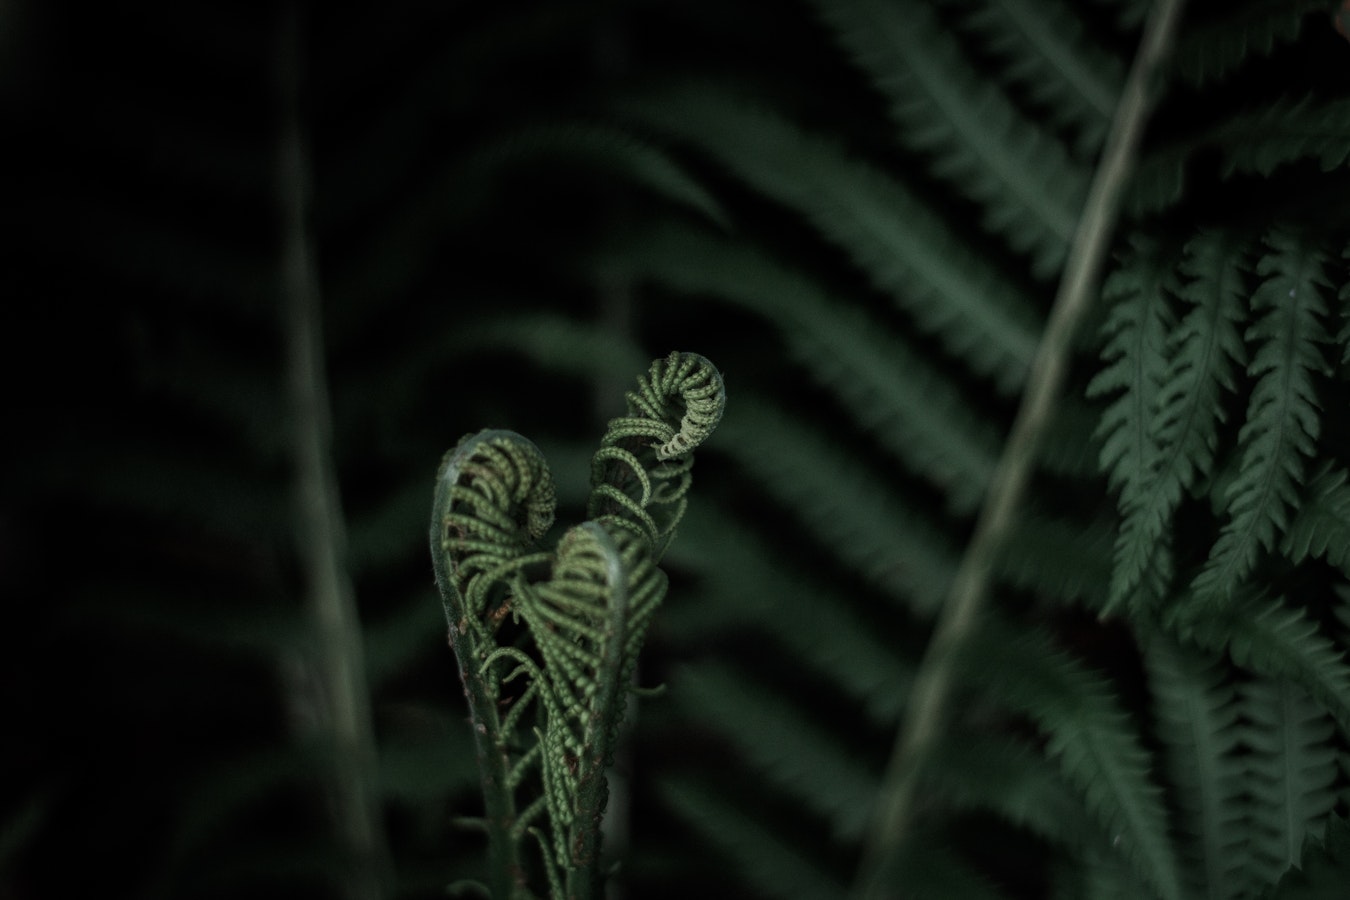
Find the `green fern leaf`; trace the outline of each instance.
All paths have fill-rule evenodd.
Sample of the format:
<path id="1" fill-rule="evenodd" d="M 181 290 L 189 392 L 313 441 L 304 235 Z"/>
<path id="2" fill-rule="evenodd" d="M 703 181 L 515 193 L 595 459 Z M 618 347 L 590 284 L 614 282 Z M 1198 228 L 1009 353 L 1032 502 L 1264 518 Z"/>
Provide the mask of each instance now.
<path id="1" fill-rule="evenodd" d="M 916 2 L 885 3 L 880 0 L 814 0 L 819 16 L 836 31 L 839 41 L 890 102 L 900 141 L 913 149 L 930 155 L 933 172 L 983 207 L 985 229 L 1002 236 L 1014 250 L 1029 255 L 1034 274 L 1045 279 L 1057 273 L 1065 258 L 1087 190 L 1089 172 L 1069 158 L 1062 145 L 1021 115 L 995 86 L 977 76 L 946 28 L 937 21 L 930 5 Z"/>
<path id="2" fill-rule="evenodd" d="M 1305 492 L 1306 496 L 1281 545 L 1281 551 L 1294 563 L 1300 563 L 1309 558 L 1323 558 L 1350 575 L 1350 487 L 1345 470 L 1325 468 L 1320 474 L 1311 480 Z"/>
<path id="3" fill-rule="evenodd" d="M 1276 229 L 1266 238 L 1269 250 L 1258 265 L 1257 274 L 1265 279 L 1253 298 L 1253 309 L 1262 316 L 1249 328 L 1245 339 L 1259 345 L 1247 371 L 1257 379 L 1240 436 L 1243 447 L 1241 470 L 1226 492 L 1229 518 L 1193 588 L 1200 602 L 1225 602 L 1255 563 L 1260 548 L 1271 549 L 1278 535 L 1288 528 L 1289 509 L 1297 503 L 1297 490 L 1303 481 L 1305 459 L 1312 456 L 1321 426 L 1312 378 L 1326 369 L 1320 345 L 1328 341 L 1321 319 L 1327 312 L 1321 293 L 1327 283 L 1319 253 L 1285 230 Z"/>
<path id="4" fill-rule="evenodd" d="M 1248 812 L 1244 800 L 1245 766 L 1236 751 L 1239 742 L 1238 711 L 1235 689 L 1225 683 L 1225 672 L 1216 660 L 1206 659 L 1157 634 L 1145 642 L 1145 661 L 1157 713 L 1159 734 L 1165 744 L 1167 769 L 1181 809 L 1181 830 L 1189 856 L 1188 872 L 1193 892 L 1213 900 L 1238 897 L 1246 893 L 1239 873 L 1243 866 L 1244 818 Z"/>
<path id="5" fill-rule="evenodd" d="M 1005 624 L 970 642 L 966 672 L 995 696 L 1031 717 L 1047 736 L 1047 752 L 1058 760 L 1066 780 L 1080 792 L 1089 811 L 1110 837 L 1114 849 L 1125 857 L 1145 882 L 1165 900 L 1180 900 L 1184 895 L 1180 868 L 1168 835 L 1167 818 L 1160 788 L 1149 779 L 1150 759 L 1130 716 L 1112 694 L 1107 681 L 1055 647 L 1040 632 L 1017 632 Z"/>
<path id="6" fill-rule="evenodd" d="M 1223 151 L 1222 175 L 1254 172 L 1267 177 L 1282 166 L 1314 157 L 1324 172 L 1342 167 L 1350 156 L 1350 100 L 1342 99 L 1320 102 L 1309 96 L 1300 102 L 1282 101 L 1263 107 L 1258 112 L 1226 122 L 1209 141 Z"/>
<path id="7" fill-rule="evenodd" d="M 691 721 L 697 721 L 719 732 L 749 764 L 798 804 L 826 820 L 837 840 L 857 842 L 870 823 L 872 808 L 880 786 L 879 773 L 863 763 L 830 727 L 813 719 L 793 700 L 724 664 L 710 663 L 683 672 L 672 691 Z"/>
<path id="8" fill-rule="evenodd" d="M 1332 788 L 1337 776 L 1336 752 L 1330 741 L 1333 730 L 1332 723 L 1299 686 L 1285 679 L 1261 679 L 1243 686 L 1243 711 L 1250 724 L 1244 735 L 1248 752 L 1245 762 L 1253 798 L 1251 842 L 1241 856 L 1261 884 L 1273 882 L 1291 866 L 1298 864 L 1306 835 L 1319 833 L 1336 800 Z"/>
<path id="9" fill-rule="evenodd" d="M 1001 440 L 999 432 L 973 413 L 968 402 L 902 336 L 890 333 L 855 306 L 842 304 L 811 277 L 780 265 L 749 247 L 684 229 L 667 229 L 639 237 L 600 269 L 644 277 L 688 294 L 714 296 L 757 313 L 779 328 L 793 353 L 815 380 L 836 395 L 861 428 L 874 435 L 896 460 L 933 482 L 944 493 L 954 513 L 969 514 L 976 509 L 991 478 Z"/>
<path id="10" fill-rule="evenodd" d="M 1119 491 L 1119 507 L 1125 519 L 1116 547 L 1116 563 L 1110 598 L 1111 605 L 1133 597 L 1136 590 L 1143 590 L 1145 604 L 1160 596 L 1170 572 L 1170 558 L 1160 553 L 1157 527 L 1153 541 L 1140 533 L 1158 517 L 1149 506 L 1148 488 L 1164 455 L 1156 426 L 1156 411 L 1166 383 L 1168 363 L 1168 336 L 1173 324 L 1169 290 L 1173 277 L 1170 258 L 1153 248 L 1140 248 L 1129 262 L 1114 272 L 1103 287 L 1103 294 L 1113 303 L 1105 327 L 1109 339 L 1102 353 L 1107 364 L 1088 385 L 1089 396 L 1119 391 L 1123 392 L 1104 409 L 1096 434 L 1103 439 L 1100 464 L 1112 487 Z M 1147 583 L 1140 582 L 1143 572 L 1152 575 Z"/>
<path id="11" fill-rule="evenodd" d="M 1186 277 L 1178 293 L 1192 307 L 1168 339 L 1168 364 L 1152 417 L 1156 459 L 1137 488 L 1136 501 L 1124 506 L 1110 595 L 1112 605 L 1127 601 L 1148 577 L 1156 597 L 1170 571 L 1166 541 L 1169 523 L 1182 495 L 1212 470 L 1219 426 L 1225 417 L 1221 394 L 1236 390 L 1236 368 L 1246 357 L 1238 327 L 1243 317 L 1242 249 L 1221 232 L 1203 233 L 1187 244 L 1180 272 Z M 1155 365 L 1150 345 L 1144 349 L 1148 365 Z M 1123 411 L 1136 414 L 1139 409 L 1129 408 Z"/>
<path id="12" fill-rule="evenodd" d="M 1287 871 L 1267 895 L 1265 900 L 1329 900 L 1342 896 L 1350 876 L 1350 821 L 1333 813 L 1327 824 L 1324 838 L 1319 840 L 1310 835 L 1303 848 L 1300 863 Z"/>
<path id="13" fill-rule="evenodd" d="M 1186 620 L 1174 615 L 1173 629 L 1182 638 L 1194 641 L 1212 651 L 1227 650 L 1237 665 L 1271 679 L 1286 678 L 1299 684 L 1335 718 L 1343 732 L 1350 735 L 1350 667 L 1344 659 L 1344 652 L 1301 611 L 1278 600 L 1264 602 L 1242 592 L 1228 608 L 1199 608 L 1189 605 L 1185 610 Z"/>
<path id="14" fill-rule="evenodd" d="M 845 154 L 835 143 L 808 134 L 772 112 L 726 98 L 726 87 L 673 90 L 620 106 L 629 116 L 692 142 L 762 194 L 806 216 L 825 238 L 842 248 L 868 277 L 914 320 L 921 331 L 939 338 L 953 358 L 993 380 L 999 391 L 1011 394 L 1021 388 L 1037 345 L 1041 328 L 1035 299 L 1008 284 L 1008 280 L 935 213 L 918 200 L 900 182 Z"/>
<path id="15" fill-rule="evenodd" d="M 1044 0 L 1034 3 L 1023 0 L 995 0 L 977 5 L 964 21 L 978 35 L 984 47 L 1002 59 L 1009 79 L 1022 88 L 1055 125 L 1075 134 L 1075 150 L 1080 157 L 1094 158 L 1105 138 L 1124 80 L 1124 68 L 1118 59 L 1094 44 L 1084 33 L 1077 9 L 1058 0 Z"/>
<path id="16" fill-rule="evenodd" d="M 902 607 L 910 607 L 918 615 L 931 615 L 942 601 L 956 566 L 956 553 L 949 543 L 891 493 L 877 488 L 884 479 L 856 464 L 820 465 L 821 459 L 837 459 L 842 449 L 828 439 L 748 396 L 738 403 L 737 413 L 722 424 L 723 448 L 747 474 L 758 481 L 797 517 L 798 521 L 850 568 L 884 591 Z"/>
<path id="17" fill-rule="evenodd" d="M 1185 79 L 1196 86 L 1224 78 L 1245 61 L 1260 56 L 1268 56 L 1279 46 L 1294 41 L 1300 33 L 1308 12 L 1327 6 L 1319 0 L 1247 0 L 1243 2 L 1224 5 L 1222 17 L 1182 32 L 1175 54 L 1175 66 Z"/>

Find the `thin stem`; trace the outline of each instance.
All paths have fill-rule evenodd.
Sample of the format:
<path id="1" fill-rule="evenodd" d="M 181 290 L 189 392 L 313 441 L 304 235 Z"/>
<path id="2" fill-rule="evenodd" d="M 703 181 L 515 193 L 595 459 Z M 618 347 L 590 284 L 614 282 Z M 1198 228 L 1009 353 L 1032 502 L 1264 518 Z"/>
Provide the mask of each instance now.
<path id="1" fill-rule="evenodd" d="M 278 80 L 282 120 L 277 172 L 282 230 L 281 276 L 288 321 L 288 349 L 299 516 L 297 541 L 307 578 L 308 605 L 317 635 L 335 765 L 332 784 L 339 825 L 350 867 L 343 885 L 350 900 L 379 900 L 386 892 L 388 861 L 377 796 L 376 754 L 363 659 L 363 644 L 352 584 L 344 565 L 346 536 L 331 446 L 330 406 L 324 365 L 318 280 L 307 222 L 308 155 L 300 120 L 300 31 L 297 4 L 292 1 L 283 7 L 277 46 Z"/>
<path id="2" fill-rule="evenodd" d="M 944 727 L 944 718 L 953 687 L 955 654 L 974 631 L 989 592 L 995 555 L 1014 523 L 1014 516 L 1034 468 L 1037 452 L 1058 401 L 1072 349 L 1072 337 L 1092 301 L 1118 215 L 1120 203 L 1154 99 L 1152 95 L 1178 23 L 1183 0 L 1158 0 L 1149 18 L 1073 240 L 1051 314 L 1028 377 L 1022 401 L 968 545 L 917 674 L 906 713 L 898 731 L 854 884 L 854 896 L 876 900 L 900 895 L 892 876 L 896 859 L 914 824 L 916 791 L 921 771 Z"/>

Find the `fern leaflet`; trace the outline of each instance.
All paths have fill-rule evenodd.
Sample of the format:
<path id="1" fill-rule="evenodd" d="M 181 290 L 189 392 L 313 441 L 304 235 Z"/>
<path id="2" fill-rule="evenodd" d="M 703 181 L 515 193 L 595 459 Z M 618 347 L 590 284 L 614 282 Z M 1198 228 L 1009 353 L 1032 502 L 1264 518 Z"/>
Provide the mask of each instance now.
<path id="1" fill-rule="evenodd" d="M 1252 569 L 1261 548 L 1270 549 L 1288 525 L 1290 508 L 1296 504 L 1298 487 L 1303 483 L 1305 459 L 1312 456 L 1321 426 L 1312 378 L 1326 370 L 1320 345 L 1328 340 L 1321 319 L 1327 312 L 1320 292 L 1327 286 L 1320 254 L 1289 231 L 1276 228 L 1267 238 L 1269 252 L 1261 259 L 1256 273 L 1265 279 L 1253 298 L 1253 309 L 1262 316 L 1249 328 L 1245 339 L 1259 345 L 1247 370 L 1256 380 L 1240 437 L 1243 448 L 1241 469 L 1225 493 L 1229 516 L 1206 565 L 1192 585 L 1200 602 L 1220 603 L 1229 599 L 1242 578 Z"/>
<path id="2" fill-rule="evenodd" d="M 1044 278 L 1055 274 L 1063 263 L 1088 186 L 1089 174 L 1069 158 L 1062 145 L 1016 111 L 1000 91 L 975 76 L 949 32 L 940 25 L 929 5 L 916 2 L 886 3 L 879 0 L 816 0 L 818 14 L 837 32 L 840 41 L 889 100 L 901 142 L 930 155 L 934 172 L 984 207 L 984 225 L 990 232 L 1001 235 L 1016 251 L 1030 255 L 1033 272 Z"/>
<path id="3" fill-rule="evenodd" d="M 1172 323 L 1169 288 L 1173 275 L 1170 260 L 1154 248 L 1138 248 L 1131 260 L 1112 274 L 1102 292 L 1113 304 L 1104 328 L 1109 338 L 1102 355 L 1107 364 L 1088 385 L 1089 396 L 1124 391 L 1104 409 L 1097 433 L 1103 440 L 1099 462 L 1113 488 L 1119 491 L 1119 506 L 1125 520 L 1116 547 L 1116 564 L 1110 599 L 1113 606 L 1142 589 L 1148 603 L 1160 596 L 1171 570 L 1170 553 L 1155 539 L 1161 530 L 1157 512 L 1149 507 L 1147 487 L 1154 477 L 1163 453 L 1155 426 L 1155 412 L 1163 393 L 1168 363 L 1167 342 Z M 1154 577 L 1142 584 L 1141 575 L 1148 572 Z M 1155 537 L 1149 541 L 1148 530 L 1151 526 Z"/>

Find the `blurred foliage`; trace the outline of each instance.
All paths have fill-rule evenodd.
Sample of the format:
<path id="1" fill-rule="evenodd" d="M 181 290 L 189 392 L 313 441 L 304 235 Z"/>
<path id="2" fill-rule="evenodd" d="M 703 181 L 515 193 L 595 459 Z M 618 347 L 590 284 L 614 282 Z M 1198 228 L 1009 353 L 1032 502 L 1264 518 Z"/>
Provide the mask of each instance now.
<path id="1" fill-rule="evenodd" d="M 700 462 L 699 489 L 666 562 L 672 589 L 644 650 L 639 680 L 671 691 L 642 703 L 616 767 L 606 844 L 625 859 L 615 886 L 632 897 L 833 897 L 847 893 L 909 683 L 992 471 L 1147 4 L 1136 2 L 692 3 L 543 0 L 508 4 L 339 2 L 306 7 L 301 55 L 334 438 L 369 677 L 395 897 L 431 897 L 483 870 L 482 837 L 456 826 L 481 808 L 461 691 L 433 583 L 424 530 L 437 460 L 464 433 L 491 426 L 529 433 L 553 464 L 565 521 L 582 518 L 589 449 L 648 359 L 682 348 L 715 360 L 729 385 L 729 412 Z M 1190 3 L 1172 85 L 1150 131 L 1097 321 L 1082 343 L 1017 541 L 1000 562 L 997 619 L 972 663 L 948 750 L 926 780 L 924 836 L 905 852 L 908 896 L 1144 896 L 1251 896 L 1283 875 L 1274 896 L 1306 896 L 1344 879 L 1347 813 L 1345 427 L 1346 59 L 1326 2 Z M 90 8 L 14 0 L 0 7 L 0 90 L 14 158 L 5 173 L 8 260 L 1 275 L 10 422 L 0 508 L 4 740 L 0 896 L 339 897 L 350 880 L 331 813 L 324 696 L 297 558 L 279 273 L 278 131 L 278 13 L 266 4 L 138 2 Z M 1116 547 L 1132 475 L 1099 449 L 1141 383 L 1119 371 L 1088 397 L 1107 339 L 1131 328 L 1127 298 L 1160 297 L 1159 335 L 1220 253 L 1188 244 L 1206 228 L 1244 239 L 1240 300 L 1267 314 L 1286 245 L 1274 222 L 1295 223 L 1321 274 L 1290 274 L 1318 292 L 1321 365 L 1305 365 L 1322 435 L 1285 486 L 1291 522 L 1264 511 L 1232 603 L 1175 628 L 1160 621 L 1204 569 L 1229 517 L 1226 486 L 1243 481 L 1246 411 L 1266 368 L 1238 369 L 1215 411 L 1212 457 L 1165 508 L 1168 566 L 1147 601 L 1130 601 Z M 1165 365 L 1144 339 L 1107 358 Z M 1244 341 L 1251 360 L 1278 325 L 1265 316 Z"/>

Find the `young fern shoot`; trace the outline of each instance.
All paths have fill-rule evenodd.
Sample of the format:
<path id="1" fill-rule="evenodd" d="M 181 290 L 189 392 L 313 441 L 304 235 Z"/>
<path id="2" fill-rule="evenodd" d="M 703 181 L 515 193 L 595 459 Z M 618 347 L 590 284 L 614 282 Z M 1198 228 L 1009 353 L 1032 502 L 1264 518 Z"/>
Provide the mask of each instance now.
<path id="1" fill-rule="evenodd" d="M 523 846 L 530 836 L 537 841 L 551 899 L 584 900 L 601 896 L 600 825 L 607 799 L 605 768 L 611 759 L 625 705 L 625 695 L 648 624 L 666 591 L 666 575 L 656 566 L 682 516 L 692 479 L 693 452 L 720 422 L 726 394 L 717 368 L 696 353 L 674 353 L 655 362 L 627 396 L 627 414 L 611 421 L 593 461 L 589 520 L 564 532 L 554 552 L 536 546 L 554 522 L 555 492 L 548 468 L 535 444 L 511 431 L 487 430 L 465 437 L 443 460 L 436 483 L 431 530 L 433 563 L 470 711 L 485 802 L 484 826 L 489 842 L 490 895 L 498 900 L 533 897 Z M 504 625 L 508 618 L 525 627 L 519 635 Z"/>

